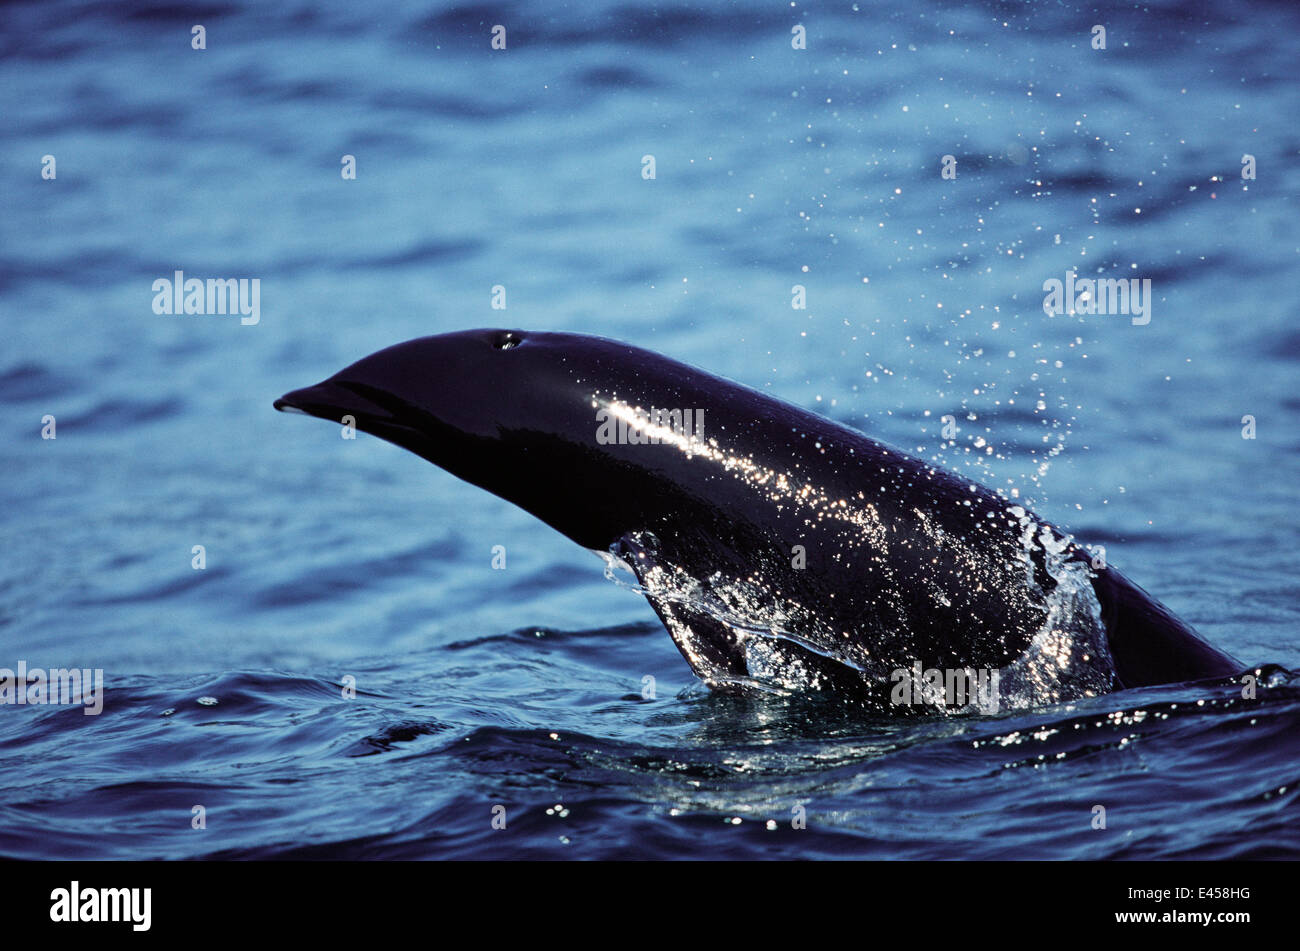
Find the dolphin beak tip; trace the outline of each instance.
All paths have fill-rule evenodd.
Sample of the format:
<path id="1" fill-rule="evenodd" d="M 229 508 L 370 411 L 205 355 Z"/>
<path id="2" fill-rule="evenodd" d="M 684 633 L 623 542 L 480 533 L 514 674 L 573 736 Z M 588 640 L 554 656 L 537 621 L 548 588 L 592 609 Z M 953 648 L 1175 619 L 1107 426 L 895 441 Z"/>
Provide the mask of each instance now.
<path id="1" fill-rule="evenodd" d="M 273 403 L 273 408 L 278 411 L 305 415 L 309 415 L 305 410 L 291 402 L 290 398 L 292 394 L 286 394 L 286 396 L 276 399 Z"/>
<path id="2" fill-rule="evenodd" d="M 323 385 L 319 384 L 315 386 L 297 389 L 284 394 L 273 402 L 274 409 L 278 411 L 306 415 L 311 415 L 308 406 L 320 400 L 313 401 L 312 397 L 319 394 Z"/>

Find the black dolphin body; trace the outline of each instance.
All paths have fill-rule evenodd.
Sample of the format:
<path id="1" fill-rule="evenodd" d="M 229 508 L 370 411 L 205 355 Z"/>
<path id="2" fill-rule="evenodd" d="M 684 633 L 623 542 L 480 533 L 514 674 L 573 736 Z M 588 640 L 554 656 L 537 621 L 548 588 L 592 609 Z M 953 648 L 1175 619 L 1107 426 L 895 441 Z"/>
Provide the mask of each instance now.
<path id="1" fill-rule="evenodd" d="M 1050 702 L 1122 688 L 1231 675 L 1243 669 L 1111 567 L 1093 570 L 1085 553 L 1060 532 L 1002 496 L 827 419 L 641 348 L 590 335 L 476 329 L 417 339 L 369 355 L 323 382 L 285 395 L 274 406 L 356 425 L 522 507 L 584 547 L 614 554 L 634 571 L 644 592 L 698 676 L 714 688 L 748 685 L 879 692 L 904 668 L 1000 670 L 1025 702 Z"/>

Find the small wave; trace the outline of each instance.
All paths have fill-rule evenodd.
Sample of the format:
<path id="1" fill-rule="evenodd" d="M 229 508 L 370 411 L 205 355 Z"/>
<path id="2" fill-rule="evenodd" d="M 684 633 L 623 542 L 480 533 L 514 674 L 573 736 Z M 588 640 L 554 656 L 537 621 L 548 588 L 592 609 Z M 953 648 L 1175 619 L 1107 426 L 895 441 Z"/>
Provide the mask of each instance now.
<path id="1" fill-rule="evenodd" d="M 179 397 L 170 397 L 162 399 L 110 399 L 96 404 L 91 410 L 71 415 L 59 421 L 60 431 L 84 430 L 109 434 L 120 433 L 127 429 L 157 422 L 182 415 L 186 408 L 186 401 Z"/>
<path id="2" fill-rule="evenodd" d="M 0 373 L 0 400 L 8 402 L 22 402 L 53 398 L 64 395 L 73 389 L 72 382 L 41 364 L 26 362 L 16 365 Z"/>

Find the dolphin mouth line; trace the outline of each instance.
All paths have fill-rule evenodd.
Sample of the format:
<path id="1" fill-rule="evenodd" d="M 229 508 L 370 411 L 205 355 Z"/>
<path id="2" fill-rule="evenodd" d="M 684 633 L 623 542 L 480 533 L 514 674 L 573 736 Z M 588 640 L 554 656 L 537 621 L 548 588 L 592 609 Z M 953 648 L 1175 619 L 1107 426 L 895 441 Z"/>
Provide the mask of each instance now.
<path id="1" fill-rule="evenodd" d="M 294 414 L 313 416 L 307 410 L 290 402 L 284 398 L 276 400 L 273 404 L 274 408 L 279 411 Z"/>
<path id="2" fill-rule="evenodd" d="M 424 438 L 420 430 L 399 420 L 397 406 L 384 405 L 380 391 L 364 392 L 372 388 L 329 380 L 290 392 L 274 401 L 272 406 L 278 411 L 302 415 L 343 423 L 347 417 L 351 417 L 351 424 L 358 430 L 405 445 L 406 439 L 414 437 L 418 440 Z"/>
<path id="3" fill-rule="evenodd" d="M 392 420 L 392 414 L 379 404 L 344 385 L 328 380 L 314 385 L 289 392 L 274 401 L 273 406 L 277 410 L 337 421 L 344 415 L 351 415 L 359 419 L 363 417 L 379 421 Z"/>

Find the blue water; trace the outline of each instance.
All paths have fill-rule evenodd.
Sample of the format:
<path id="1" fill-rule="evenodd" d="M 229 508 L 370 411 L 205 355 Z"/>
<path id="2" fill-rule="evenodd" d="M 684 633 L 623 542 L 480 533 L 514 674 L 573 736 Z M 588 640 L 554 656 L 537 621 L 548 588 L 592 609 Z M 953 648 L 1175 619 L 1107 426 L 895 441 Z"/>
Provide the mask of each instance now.
<path id="1" fill-rule="evenodd" d="M 11 857 L 710 857 L 1083 858 L 1300 856 L 1300 685 L 1277 675 L 1250 701 L 1233 685 L 1172 685 L 988 717 L 872 719 L 808 697 L 717 697 L 699 686 L 644 599 L 605 580 L 600 561 L 526 514 L 384 442 L 271 410 L 271 400 L 391 343 L 430 333 L 492 325 L 597 333 L 626 340 L 758 387 L 1011 493 L 1088 544 L 1244 664 L 1300 666 L 1297 550 L 1300 217 L 1297 210 L 1299 8 L 1286 4 L 1160 2 L 1111 10 L 1073 4 L 658 5 L 595 3 L 267 5 L 216 1 L 191 7 L 111 2 L 14 4 L 0 10 L 0 264 L 1 666 L 103 668 L 105 709 L 0 705 L 0 855 Z M 1067 271 L 1153 279 L 1152 319 L 1043 315 L 1041 283 Z M 185 274 L 261 281 L 261 320 L 154 314 L 152 282 Z M 1095 23 L 1108 26 L 1107 50 L 1088 44 Z M 793 24 L 807 26 L 807 50 L 791 49 Z M 791 309 L 792 285 L 807 287 L 807 310 Z M 961 427 L 951 444 L 939 437 L 944 414 Z M 489 48 L 496 23 L 507 26 L 507 49 Z M 492 570 L 492 546 L 507 547 L 507 570 Z M 207 49 L 191 49 L 193 24 L 205 24 Z M 507 310 L 491 309 L 492 286 L 507 288 Z M 342 155 L 356 156 L 357 179 L 341 178 Z M 956 158 L 957 179 L 940 178 L 941 156 Z M 1242 180 L 1242 155 L 1256 157 L 1257 179 Z"/>

